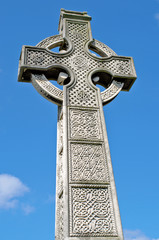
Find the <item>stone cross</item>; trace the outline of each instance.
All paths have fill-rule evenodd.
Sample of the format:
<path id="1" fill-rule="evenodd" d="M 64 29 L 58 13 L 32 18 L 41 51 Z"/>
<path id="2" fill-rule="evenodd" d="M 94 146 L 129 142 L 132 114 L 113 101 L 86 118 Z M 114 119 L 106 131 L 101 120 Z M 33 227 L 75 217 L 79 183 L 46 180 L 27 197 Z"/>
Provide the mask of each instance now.
<path id="1" fill-rule="evenodd" d="M 27 46 L 23 46 L 19 64 L 18 82 L 31 82 L 37 91 L 44 97 L 50 101 L 58 105 L 57 146 L 57 162 L 56 207 L 56 231 L 55 236 L 56 240 L 82 240 L 86 239 L 97 240 L 115 239 L 122 240 L 123 236 L 119 210 L 108 142 L 103 111 L 103 106 L 115 98 L 121 90 L 128 91 L 136 79 L 136 75 L 132 58 L 128 57 L 119 56 L 107 46 L 101 42 L 92 38 L 90 23 L 91 17 L 85 12 L 78 12 L 68 11 L 61 9 L 59 25 L 59 35 L 52 36 L 43 40 L 35 47 Z M 54 80 L 63 86 L 63 90 L 54 86 L 50 80 Z M 58 54 L 50 50 L 58 46 L 61 48 Z M 103 85 L 105 89 L 102 93 L 96 84 Z M 93 50 L 96 54 L 92 53 Z"/>

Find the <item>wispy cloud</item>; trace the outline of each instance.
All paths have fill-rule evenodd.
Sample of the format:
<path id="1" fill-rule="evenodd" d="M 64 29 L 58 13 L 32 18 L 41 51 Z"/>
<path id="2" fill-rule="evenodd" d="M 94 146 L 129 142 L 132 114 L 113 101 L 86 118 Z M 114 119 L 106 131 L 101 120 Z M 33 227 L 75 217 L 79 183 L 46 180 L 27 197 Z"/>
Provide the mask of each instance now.
<path id="1" fill-rule="evenodd" d="M 54 203 L 55 201 L 55 195 L 49 195 L 47 200 L 46 203 Z"/>
<path id="2" fill-rule="evenodd" d="M 159 13 L 156 13 L 154 16 L 155 18 L 158 22 L 159 24 Z"/>
<path id="3" fill-rule="evenodd" d="M 9 209 L 17 207 L 18 203 L 18 198 L 22 196 L 27 192 L 29 192 L 29 188 L 21 182 L 18 178 L 8 174 L 0 174 L 0 208 L 5 209 Z"/>
<path id="4" fill-rule="evenodd" d="M 23 203 L 22 208 L 22 209 L 25 215 L 29 215 L 30 213 L 34 212 L 35 208 L 32 206 L 28 204 L 24 205 Z"/>
<path id="5" fill-rule="evenodd" d="M 145 235 L 142 231 L 138 230 L 124 230 L 124 239 L 127 240 L 159 240 L 159 238 L 155 239 L 155 238 L 152 239 Z"/>

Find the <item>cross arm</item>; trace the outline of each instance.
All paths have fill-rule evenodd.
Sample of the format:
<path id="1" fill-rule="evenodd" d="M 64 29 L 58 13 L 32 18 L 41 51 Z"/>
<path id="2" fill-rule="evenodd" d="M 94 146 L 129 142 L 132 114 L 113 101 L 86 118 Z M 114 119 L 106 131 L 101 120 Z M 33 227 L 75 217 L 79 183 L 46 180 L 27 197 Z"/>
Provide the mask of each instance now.
<path id="1" fill-rule="evenodd" d="M 107 63 L 108 65 L 111 69 L 113 73 L 113 79 L 123 83 L 122 91 L 129 91 L 137 77 L 136 74 L 133 58 L 132 57 L 118 56 L 112 56 L 112 60 L 110 64 Z M 111 64 L 111 68 L 110 66 Z"/>
<path id="2" fill-rule="evenodd" d="M 123 87 L 122 90 L 125 91 L 129 91 L 131 87 L 136 79 L 137 78 L 135 69 L 134 64 L 133 58 L 131 57 L 127 57 L 121 56 L 113 55 L 110 57 L 106 57 L 102 58 L 96 57 L 93 56 L 94 60 L 95 58 L 96 64 L 97 69 L 93 72 L 100 75 L 102 74 L 99 72 L 106 72 L 111 75 L 112 79 L 117 81 L 123 83 Z M 103 78 L 103 84 L 105 80 Z"/>
<path id="3" fill-rule="evenodd" d="M 57 79 L 61 68 L 63 72 L 66 72 L 65 68 L 61 63 L 60 59 L 64 59 L 67 55 L 67 53 L 63 54 L 54 53 L 45 48 L 28 46 L 23 46 L 22 49 L 19 62 L 18 77 L 18 81 L 21 82 L 31 82 L 31 74 L 34 74 L 45 73 L 47 78 L 50 79 Z"/>

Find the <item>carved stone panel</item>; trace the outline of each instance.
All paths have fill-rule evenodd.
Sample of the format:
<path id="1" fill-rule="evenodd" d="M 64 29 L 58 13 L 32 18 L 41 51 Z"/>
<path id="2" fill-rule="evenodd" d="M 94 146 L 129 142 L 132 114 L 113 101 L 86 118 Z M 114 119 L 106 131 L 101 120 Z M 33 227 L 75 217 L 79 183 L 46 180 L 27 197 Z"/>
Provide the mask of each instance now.
<path id="1" fill-rule="evenodd" d="M 70 109 L 69 115 L 70 127 L 70 137 L 73 139 L 91 139 L 96 140 L 101 138 L 101 131 L 99 114 L 97 110 L 88 110 L 82 109 L 84 110 L 74 109 Z"/>
<path id="2" fill-rule="evenodd" d="M 96 236 L 117 236 L 116 226 L 113 214 L 112 205 L 111 195 L 110 190 L 108 186 L 102 187 L 82 187 L 72 186 L 71 191 L 70 207 L 71 209 L 71 219 L 70 232 L 71 236 L 87 236 L 91 237 Z"/>
<path id="3" fill-rule="evenodd" d="M 92 182 L 107 182 L 109 181 L 106 163 L 106 160 L 102 144 L 81 143 L 71 143 L 70 146 L 70 180 L 73 181 Z"/>

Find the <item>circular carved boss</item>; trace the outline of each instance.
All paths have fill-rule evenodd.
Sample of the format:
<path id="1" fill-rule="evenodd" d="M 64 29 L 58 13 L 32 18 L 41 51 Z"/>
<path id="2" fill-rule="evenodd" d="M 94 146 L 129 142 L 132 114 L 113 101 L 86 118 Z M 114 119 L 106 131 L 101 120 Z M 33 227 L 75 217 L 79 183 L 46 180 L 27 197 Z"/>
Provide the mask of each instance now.
<path id="1" fill-rule="evenodd" d="M 46 78 L 44 74 L 32 74 L 32 84 L 41 95 L 51 101 L 59 105 L 61 105 L 63 100 L 63 91 L 56 87 Z M 121 90 L 123 86 L 123 83 L 118 82 L 114 80 L 110 86 L 105 91 L 101 92 L 101 96 L 103 104 L 103 105 L 115 98 Z M 49 50 L 57 46 L 63 45 L 64 41 L 62 35 L 54 35 L 43 40 L 35 46 L 45 48 Z M 109 57 L 116 54 L 114 51 L 104 44 L 99 41 L 95 40 L 92 42 L 92 46 L 95 47 Z M 78 56 L 73 59 L 73 64 L 80 69 L 81 68 L 86 68 L 87 64 L 86 59 L 85 59 L 80 56 Z"/>
<path id="2" fill-rule="evenodd" d="M 84 57 L 80 56 L 76 56 L 78 57 L 74 57 L 73 61 L 73 65 L 79 69 L 82 69 L 87 68 L 87 61 Z"/>

